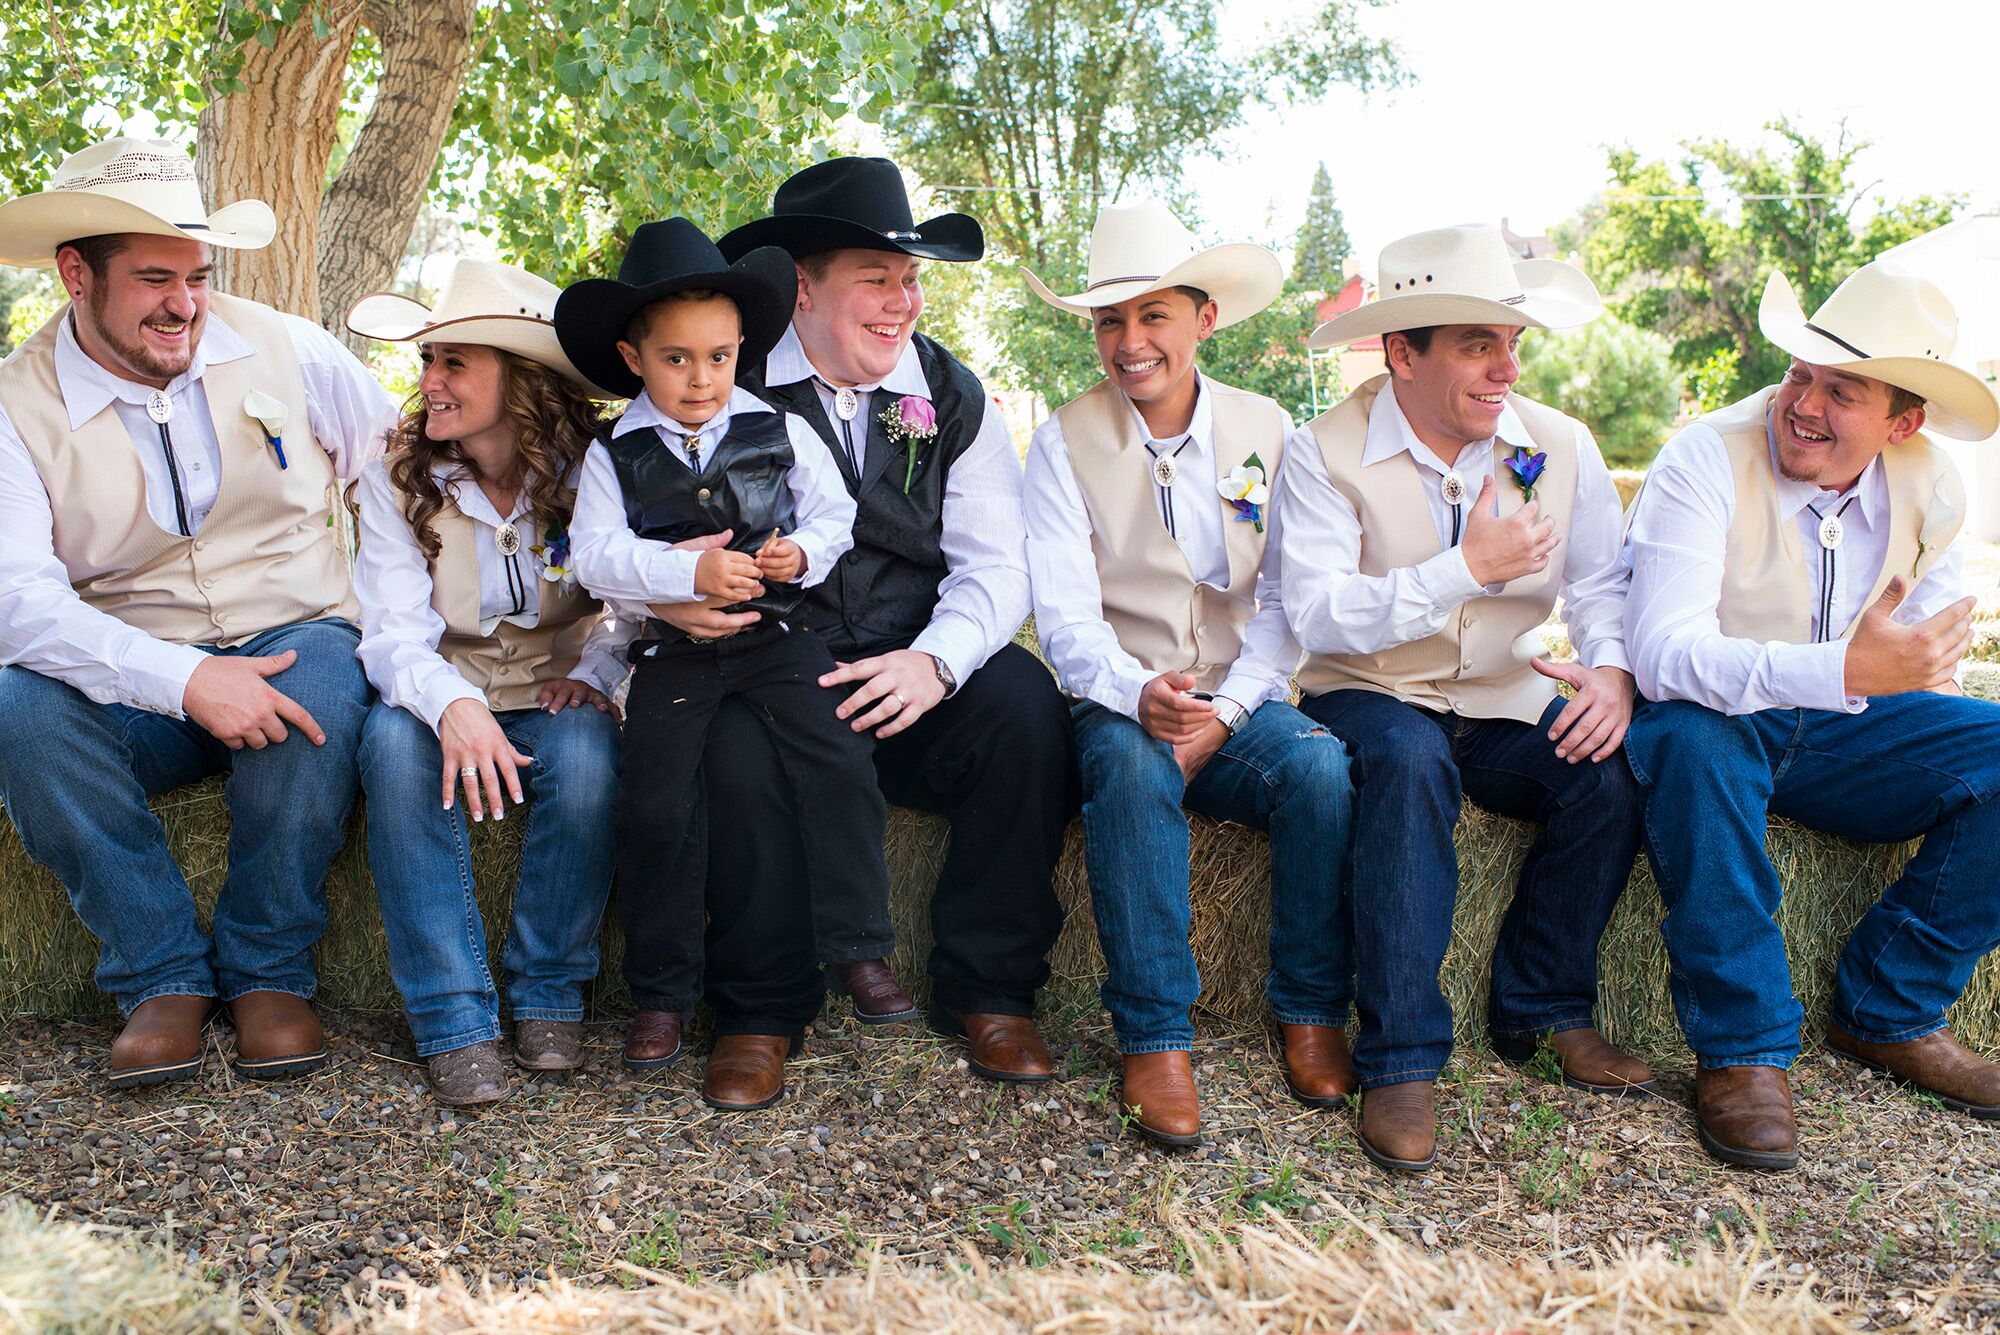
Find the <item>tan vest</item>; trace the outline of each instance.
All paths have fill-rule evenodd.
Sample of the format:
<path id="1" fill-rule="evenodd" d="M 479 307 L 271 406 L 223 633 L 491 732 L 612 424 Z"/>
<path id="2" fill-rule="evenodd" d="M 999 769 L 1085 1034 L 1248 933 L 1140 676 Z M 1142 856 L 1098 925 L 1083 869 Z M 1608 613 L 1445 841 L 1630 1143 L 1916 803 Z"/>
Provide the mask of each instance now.
<path id="1" fill-rule="evenodd" d="M 125 425 L 111 404 L 73 432 L 55 372 L 54 348 L 67 305 L 0 365 L 0 400 L 38 468 L 53 510 L 54 550 L 82 601 L 159 639 L 176 643 L 235 646 L 277 626 L 335 616 L 359 621 L 348 569 L 330 521 L 339 486 L 330 458 L 310 433 L 304 384 L 289 333 L 277 312 L 258 304 L 212 293 L 208 310 L 257 350 L 251 356 L 207 367 L 201 381 L 216 432 L 221 460 L 219 495 L 199 534 L 191 538 L 162 530 L 147 510 L 145 472 Z M 286 404 L 285 470 L 242 404 L 251 390 L 261 390 Z"/>
<path id="2" fill-rule="evenodd" d="M 576 585 L 539 580 L 539 622 L 528 629 L 502 619 L 491 634 L 481 634 L 477 544 L 491 541 L 490 531 L 463 514 L 447 493 L 444 505 L 431 522 L 440 538 L 439 555 L 430 562 L 432 605 L 447 625 L 437 650 L 468 683 L 485 692 L 490 709 L 498 711 L 536 707 L 539 686 L 565 677 L 576 667 L 586 640 L 602 614 L 602 605 Z"/>
<path id="3" fill-rule="evenodd" d="M 1722 584 L 1716 610 L 1723 635 L 1760 641 L 1810 642 L 1813 599 L 1808 557 L 1795 516 L 1781 516 L 1766 421 L 1775 388 L 1767 388 L 1697 420 L 1719 432 L 1729 456 L 1735 481 L 1735 505 L 1727 533 Z M 1934 565 L 1960 530 L 1967 507 L 1962 480 L 1948 456 L 1920 433 L 1880 455 L 1889 502 L 1890 522 L 1885 558 L 1869 596 L 1858 605 L 1862 610 L 1880 596 L 1890 578 L 1901 572 L 1915 581 Z M 1941 488 L 1956 516 L 1920 550 L 1919 536 L 1936 492 Z M 1853 633 L 1853 621 L 1839 630 L 1841 639 Z"/>
<path id="4" fill-rule="evenodd" d="M 1539 632 L 1552 611 L 1562 580 L 1565 543 L 1544 571 L 1508 582 L 1498 594 L 1468 599 L 1432 635 L 1375 654 L 1310 654 L 1297 678 L 1307 696 L 1343 689 L 1371 689 L 1428 709 L 1471 717 L 1537 721 L 1556 692 L 1553 682 L 1530 669 L 1529 661 L 1548 652 Z M 1308 426 L 1320 447 L 1332 486 L 1352 503 L 1361 523 L 1360 574 L 1376 577 L 1429 560 L 1444 550 L 1422 483 L 1422 469 L 1406 451 L 1363 468 L 1370 410 L 1389 379 L 1387 373 L 1374 377 Z M 1577 487 L 1576 422 L 1557 411 L 1513 394 L 1507 401 L 1531 438 L 1526 442 L 1496 441 L 1494 467 L 1499 514 L 1518 511 L 1525 499 L 1502 462 L 1516 444 L 1528 444 L 1548 457 L 1535 491 L 1541 511 L 1555 520 L 1558 535 L 1567 536 Z"/>
<path id="5" fill-rule="evenodd" d="M 1056 411 L 1078 484 L 1090 515 L 1092 545 L 1101 587 L 1103 613 L 1123 648 L 1151 672 L 1184 671 L 1194 676 L 1201 691 L 1217 689 L 1241 651 L 1245 627 L 1255 610 L 1255 586 L 1266 538 L 1255 523 L 1237 521 L 1232 510 L 1223 524 L 1229 574 L 1226 589 L 1197 582 L 1184 552 L 1163 524 L 1143 438 L 1129 400 L 1106 380 Z M 1284 445 L 1287 417 L 1275 401 L 1206 379 L 1217 482 L 1256 454 L 1268 479 L 1276 474 Z M 1226 504 L 1212 485 L 1197 490 L 1219 509 Z"/>

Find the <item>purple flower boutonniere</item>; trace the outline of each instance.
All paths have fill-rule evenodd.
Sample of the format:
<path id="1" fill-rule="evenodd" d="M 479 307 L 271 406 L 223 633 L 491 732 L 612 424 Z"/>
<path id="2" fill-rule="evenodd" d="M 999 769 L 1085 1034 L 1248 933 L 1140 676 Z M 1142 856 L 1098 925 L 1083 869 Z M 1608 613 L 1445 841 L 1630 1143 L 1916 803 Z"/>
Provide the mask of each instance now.
<path id="1" fill-rule="evenodd" d="M 1547 457 L 1543 452 L 1531 452 L 1526 446 L 1518 446 L 1504 462 L 1506 467 L 1521 490 L 1525 502 L 1534 500 L 1536 484 L 1546 465 Z"/>
<path id="2" fill-rule="evenodd" d="M 1228 475 L 1218 480 L 1217 489 L 1222 498 L 1235 512 L 1235 521 L 1253 523 L 1258 534 L 1264 532 L 1264 506 L 1268 500 L 1269 493 L 1261 460 L 1254 453 Z"/>
<path id="3" fill-rule="evenodd" d="M 890 441 L 902 445 L 906 453 L 906 470 L 903 490 L 907 496 L 911 488 L 920 446 L 934 439 L 938 430 L 935 408 L 929 400 L 916 395 L 905 395 L 886 407 L 879 416 Z"/>
<path id="4" fill-rule="evenodd" d="M 543 561 L 542 577 L 545 581 L 562 584 L 566 588 L 574 586 L 576 577 L 571 565 L 570 539 L 565 526 L 551 523 L 545 531 L 542 543 L 531 547 L 531 551 Z"/>

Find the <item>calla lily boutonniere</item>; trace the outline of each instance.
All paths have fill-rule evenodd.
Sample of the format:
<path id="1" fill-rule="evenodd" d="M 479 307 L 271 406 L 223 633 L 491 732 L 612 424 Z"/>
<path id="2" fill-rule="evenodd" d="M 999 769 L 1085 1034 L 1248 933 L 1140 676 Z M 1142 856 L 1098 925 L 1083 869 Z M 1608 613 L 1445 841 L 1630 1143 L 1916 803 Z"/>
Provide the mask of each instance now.
<path id="1" fill-rule="evenodd" d="M 274 397 L 258 390 L 252 390 L 246 395 L 243 405 L 244 413 L 258 423 L 268 443 L 273 448 L 281 470 L 289 467 L 282 444 L 282 432 L 288 415 L 286 405 Z"/>
<path id="2" fill-rule="evenodd" d="M 1918 540 L 1918 556 L 1912 572 L 1914 578 L 1928 551 L 1946 541 L 1946 536 L 1958 522 L 1960 517 L 1952 499 L 1947 495 L 1944 480 L 1940 479 L 1935 487 L 1929 504 L 1922 518 Z"/>
<path id="3" fill-rule="evenodd" d="M 1217 489 L 1222 499 L 1234 509 L 1236 522 L 1252 522 L 1258 534 L 1265 531 L 1263 506 L 1268 502 L 1269 493 L 1261 460 L 1254 452 L 1244 462 L 1218 481 Z"/>
<path id="4" fill-rule="evenodd" d="M 552 524 L 545 530 L 542 543 L 532 546 L 531 550 L 543 563 L 542 580 L 561 584 L 566 592 L 575 586 L 576 578 L 571 562 L 571 544 L 565 525 Z"/>
<path id="5" fill-rule="evenodd" d="M 930 401 L 920 396 L 905 395 L 886 407 L 879 416 L 890 441 L 903 445 L 906 453 L 906 472 L 903 490 L 907 496 L 911 488 L 920 446 L 934 439 L 938 430 L 935 408 Z"/>
<path id="6" fill-rule="evenodd" d="M 1525 446 L 1517 446 L 1512 453 L 1503 463 L 1522 492 L 1525 503 L 1534 499 L 1535 487 L 1546 465 L 1547 459 L 1546 453 L 1531 451 Z"/>

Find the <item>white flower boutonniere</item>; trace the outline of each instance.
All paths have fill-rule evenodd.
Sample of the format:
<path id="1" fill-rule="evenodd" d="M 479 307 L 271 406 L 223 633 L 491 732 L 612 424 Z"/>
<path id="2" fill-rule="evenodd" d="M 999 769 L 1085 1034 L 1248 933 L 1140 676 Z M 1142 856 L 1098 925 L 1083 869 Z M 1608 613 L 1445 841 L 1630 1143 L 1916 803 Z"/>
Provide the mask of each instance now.
<path id="1" fill-rule="evenodd" d="M 1264 532 L 1264 506 L 1268 500 L 1269 492 L 1260 458 L 1254 453 L 1217 483 L 1218 494 L 1235 512 L 1235 521 L 1253 523 L 1258 534 Z"/>
<path id="2" fill-rule="evenodd" d="M 1918 556 L 1912 572 L 1913 577 L 1929 551 L 1946 540 L 1946 536 L 1959 521 L 1960 517 L 1952 498 L 1947 494 L 1944 478 L 1940 478 L 1934 489 L 1930 502 L 1922 519 L 1918 540 Z"/>
<path id="3" fill-rule="evenodd" d="M 282 432 L 288 416 L 286 405 L 274 397 L 258 390 L 252 390 L 246 395 L 243 405 L 244 413 L 258 423 L 268 443 L 273 448 L 280 468 L 285 470 L 288 466 L 282 443 Z"/>

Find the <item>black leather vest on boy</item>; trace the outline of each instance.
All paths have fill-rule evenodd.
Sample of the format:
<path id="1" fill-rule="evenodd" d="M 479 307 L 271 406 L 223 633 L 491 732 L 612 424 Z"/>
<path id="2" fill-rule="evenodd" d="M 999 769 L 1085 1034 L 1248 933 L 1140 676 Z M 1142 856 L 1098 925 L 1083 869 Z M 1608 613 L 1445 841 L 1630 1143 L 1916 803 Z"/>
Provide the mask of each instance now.
<path id="1" fill-rule="evenodd" d="M 978 378 L 935 341 L 918 332 L 912 339 L 938 420 L 938 436 L 919 445 L 908 492 L 904 488 L 908 456 L 904 446 L 890 441 L 880 418 L 899 397 L 879 389 L 872 397 L 861 476 L 856 478 L 811 379 L 775 388 L 748 382 L 745 387 L 773 405 L 801 416 L 825 439 L 858 506 L 853 545 L 826 580 L 808 591 L 798 610 L 799 619 L 823 636 L 836 657 L 860 657 L 908 647 L 930 621 L 947 568 L 941 545 L 942 507 L 949 468 L 975 439 L 988 403 Z"/>
<path id="2" fill-rule="evenodd" d="M 776 529 L 788 535 L 795 528 L 795 510 L 787 476 L 795 460 L 782 411 L 733 414 L 726 436 L 709 450 L 698 475 L 650 427 L 616 436 L 613 422 L 598 434 L 614 462 L 628 522 L 638 536 L 670 544 L 733 529 L 729 549 L 754 555 Z M 799 584 L 766 583 L 766 594 L 731 607 L 728 611 L 755 610 L 775 616 L 790 614 L 804 596 Z"/>

